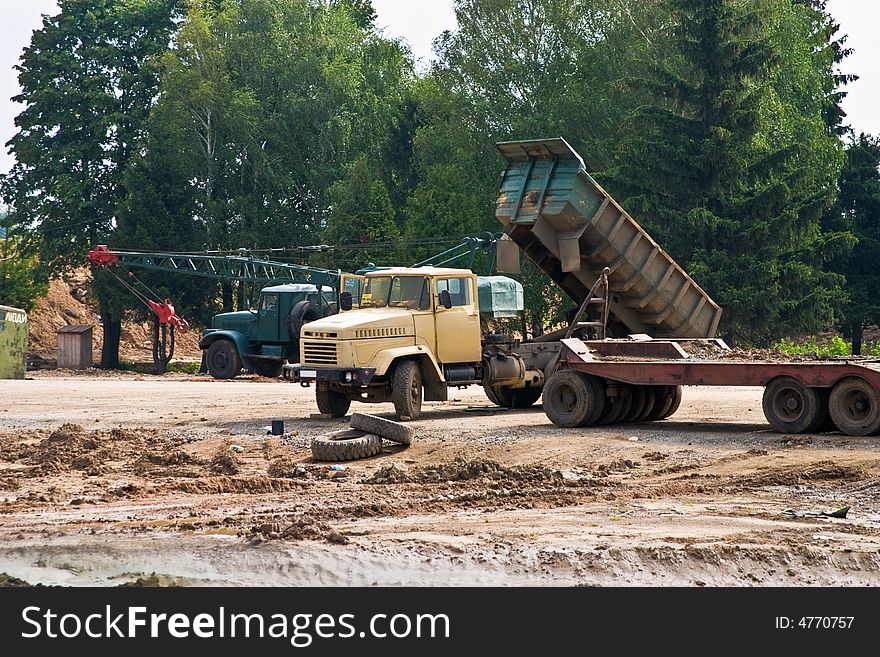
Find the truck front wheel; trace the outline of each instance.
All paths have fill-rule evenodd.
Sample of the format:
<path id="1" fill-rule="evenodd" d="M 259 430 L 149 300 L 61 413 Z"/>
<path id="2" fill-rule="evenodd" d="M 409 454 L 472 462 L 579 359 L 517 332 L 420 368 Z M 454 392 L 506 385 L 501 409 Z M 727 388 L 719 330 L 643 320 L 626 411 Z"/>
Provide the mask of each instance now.
<path id="1" fill-rule="evenodd" d="M 316 389 L 316 403 L 321 414 L 329 414 L 332 418 L 344 417 L 348 412 L 351 405 L 351 399 L 338 392 L 332 390 L 328 387 L 319 385 Z"/>
<path id="2" fill-rule="evenodd" d="M 225 339 L 220 339 L 211 344 L 207 351 L 206 365 L 209 373 L 216 379 L 230 379 L 236 377 L 240 372 L 242 368 L 242 362 L 239 354 L 235 346 L 232 341 Z"/>
<path id="3" fill-rule="evenodd" d="M 407 360 L 399 363 L 394 373 L 392 387 L 392 400 L 398 416 L 401 420 L 408 419 L 417 419 L 421 413 L 422 395 L 422 380 L 420 368 L 416 361 Z"/>

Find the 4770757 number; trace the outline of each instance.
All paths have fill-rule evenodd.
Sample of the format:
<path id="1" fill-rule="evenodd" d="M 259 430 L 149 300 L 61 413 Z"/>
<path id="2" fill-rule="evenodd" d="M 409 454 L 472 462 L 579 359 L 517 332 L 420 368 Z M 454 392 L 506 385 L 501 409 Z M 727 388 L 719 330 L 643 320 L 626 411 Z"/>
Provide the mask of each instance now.
<path id="1" fill-rule="evenodd" d="M 851 629 L 855 617 L 849 616 L 803 616 L 799 618 L 795 618 L 783 616 L 777 616 L 775 619 L 775 629 Z"/>

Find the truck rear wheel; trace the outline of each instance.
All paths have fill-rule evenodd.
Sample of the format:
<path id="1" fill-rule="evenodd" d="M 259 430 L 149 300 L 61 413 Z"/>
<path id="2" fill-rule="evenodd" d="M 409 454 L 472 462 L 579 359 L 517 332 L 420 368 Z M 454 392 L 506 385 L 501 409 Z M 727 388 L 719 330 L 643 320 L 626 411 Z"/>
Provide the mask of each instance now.
<path id="1" fill-rule="evenodd" d="M 829 402 L 829 409 L 835 425 L 845 434 L 855 436 L 862 436 L 874 434 L 880 429 L 880 401 L 877 390 L 866 381 L 857 377 L 847 377 L 835 384 L 831 391 Z"/>
<path id="2" fill-rule="evenodd" d="M 821 420 L 820 416 L 822 408 L 821 400 L 815 388 L 810 388 L 796 378 L 787 376 L 780 376 L 770 381 L 765 388 L 762 403 L 764 414 L 773 429 L 781 433 L 802 433 L 815 427 Z"/>
<path id="3" fill-rule="evenodd" d="M 242 368 L 242 362 L 239 354 L 233 342 L 227 339 L 219 339 L 212 343 L 208 349 L 206 358 L 208 371 L 215 379 L 229 379 L 233 378 L 239 374 Z"/>
<path id="4" fill-rule="evenodd" d="M 406 360 L 399 363 L 393 375 L 392 390 L 392 399 L 398 418 L 402 420 L 407 419 L 413 420 L 418 418 L 421 412 L 422 396 L 422 379 L 419 365 L 416 361 Z"/>
<path id="5" fill-rule="evenodd" d="M 542 388 L 513 388 L 496 386 L 491 388 L 498 405 L 508 408 L 527 408 L 535 404 L 541 396 L 542 392 Z"/>
<path id="6" fill-rule="evenodd" d="M 581 427 L 592 423 L 595 419 L 597 407 L 602 409 L 604 390 L 601 397 L 596 395 L 596 388 L 588 378 L 588 376 L 574 370 L 562 369 L 553 374 L 543 389 L 544 401 L 543 405 L 545 414 L 556 426 L 567 428 Z"/>
<path id="7" fill-rule="evenodd" d="M 348 412 L 351 405 L 351 401 L 348 397 L 325 386 L 318 385 L 316 389 L 316 403 L 321 414 L 329 414 L 332 418 L 344 417 Z"/>

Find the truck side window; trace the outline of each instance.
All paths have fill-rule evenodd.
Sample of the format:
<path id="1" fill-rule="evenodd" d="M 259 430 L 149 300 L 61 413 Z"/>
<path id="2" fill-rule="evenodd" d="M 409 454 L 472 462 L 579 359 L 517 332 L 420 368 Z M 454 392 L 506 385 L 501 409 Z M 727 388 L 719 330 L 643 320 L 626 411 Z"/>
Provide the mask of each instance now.
<path id="1" fill-rule="evenodd" d="M 470 304 L 470 293 L 469 278 L 451 278 L 438 280 L 437 285 L 437 290 L 438 294 L 444 290 L 448 290 L 451 298 L 453 307 L 458 306 L 465 306 Z"/>
<path id="2" fill-rule="evenodd" d="M 264 310 L 268 310 L 277 308 L 278 300 L 278 294 L 264 294 L 262 298 L 262 302 L 261 307 Z"/>

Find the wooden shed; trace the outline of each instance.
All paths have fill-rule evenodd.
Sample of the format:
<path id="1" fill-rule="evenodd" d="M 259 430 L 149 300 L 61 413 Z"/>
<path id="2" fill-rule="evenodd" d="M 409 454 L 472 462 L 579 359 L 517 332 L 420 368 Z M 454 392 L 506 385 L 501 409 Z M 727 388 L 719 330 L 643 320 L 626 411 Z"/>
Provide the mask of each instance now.
<path id="1" fill-rule="evenodd" d="M 93 363 L 92 356 L 92 343 L 93 325 L 68 325 L 58 330 L 58 349 L 57 364 L 59 368 L 74 369 L 85 369 L 91 367 Z"/>

